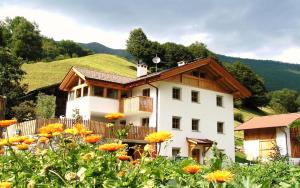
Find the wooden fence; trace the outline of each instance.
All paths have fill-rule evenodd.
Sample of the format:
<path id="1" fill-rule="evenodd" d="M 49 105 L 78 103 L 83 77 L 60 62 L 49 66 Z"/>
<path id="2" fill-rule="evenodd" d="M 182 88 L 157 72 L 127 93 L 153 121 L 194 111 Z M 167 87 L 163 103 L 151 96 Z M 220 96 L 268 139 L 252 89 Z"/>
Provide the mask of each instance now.
<path id="1" fill-rule="evenodd" d="M 106 138 L 110 138 L 114 137 L 114 135 L 110 133 L 127 128 L 128 130 L 128 134 L 127 139 L 138 140 L 143 140 L 147 134 L 157 131 L 156 130 L 156 128 L 151 127 L 133 126 L 125 125 L 127 126 L 121 125 L 115 125 L 110 127 L 106 126 L 106 123 L 97 121 L 89 120 L 83 120 L 82 124 L 88 129 L 93 131 L 95 134 L 99 134 Z M 62 123 L 64 126 L 64 128 L 72 128 L 74 123 L 74 119 L 62 118 L 52 118 L 50 119 L 38 119 L 24 122 L 15 124 L 16 129 L 19 130 L 21 135 L 28 135 L 37 134 L 39 129 L 42 127 L 52 123 Z"/>

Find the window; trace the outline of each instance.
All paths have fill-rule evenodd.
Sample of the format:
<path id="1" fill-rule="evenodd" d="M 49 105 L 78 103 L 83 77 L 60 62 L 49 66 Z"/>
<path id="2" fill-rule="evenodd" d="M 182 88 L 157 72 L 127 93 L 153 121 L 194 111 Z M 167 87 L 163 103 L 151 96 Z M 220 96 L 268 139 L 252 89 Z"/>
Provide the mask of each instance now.
<path id="1" fill-rule="evenodd" d="M 199 131 L 199 119 L 192 119 L 192 131 Z"/>
<path id="2" fill-rule="evenodd" d="M 180 148 L 172 148 L 172 155 L 173 157 L 177 157 L 180 156 Z"/>
<path id="3" fill-rule="evenodd" d="M 125 126 L 126 124 L 126 120 L 120 120 L 120 125 Z"/>
<path id="4" fill-rule="evenodd" d="M 218 95 L 216 98 L 217 104 L 217 106 L 222 107 L 223 107 L 223 97 Z"/>
<path id="5" fill-rule="evenodd" d="M 146 88 L 148 89 L 143 89 L 142 94 L 144 96 L 150 97 L 150 88 Z"/>
<path id="6" fill-rule="evenodd" d="M 80 88 L 76 90 L 76 98 L 80 98 L 81 96 L 81 88 Z"/>
<path id="7" fill-rule="evenodd" d="M 147 127 L 149 127 L 149 118 L 142 118 L 142 126 Z"/>
<path id="8" fill-rule="evenodd" d="M 104 88 L 102 87 L 94 86 L 93 91 L 94 89 L 94 96 L 96 96 L 103 97 L 104 95 Z"/>
<path id="9" fill-rule="evenodd" d="M 87 96 L 88 94 L 88 86 L 87 86 L 83 88 L 83 96 Z"/>
<path id="10" fill-rule="evenodd" d="M 194 77 L 201 78 L 205 78 L 206 77 L 204 72 L 198 71 L 193 71 L 192 74 Z"/>
<path id="11" fill-rule="evenodd" d="M 181 89 L 179 88 L 173 88 L 172 95 L 173 99 L 175 99 L 180 100 L 181 98 Z"/>
<path id="12" fill-rule="evenodd" d="M 118 90 L 116 89 L 108 88 L 107 91 L 107 97 L 110 98 L 114 99 L 118 99 Z"/>
<path id="13" fill-rule="evenodd" d="M 172 117 L 172 128 L 175 129 L 180 129 L 180 117 Z"/>
<path id="14" fill-rule="evenodd" d="M 192 91 L 191 94 L 191 101 L 197 103 L 199 102 L 199 92 L 197 91 Z"/>
<path id="15" fill-rule="evenodd" d="M 217 133 L 223 134 L 224 132 L 224 123 L 222 122 L 217 122 Z"/>
<path id="16" fill-rule="evenodd" d="M 71 91 L 69 95 L 69 100 L 73 100 L 75 95 L 75 92 L 73 91 Z"/>

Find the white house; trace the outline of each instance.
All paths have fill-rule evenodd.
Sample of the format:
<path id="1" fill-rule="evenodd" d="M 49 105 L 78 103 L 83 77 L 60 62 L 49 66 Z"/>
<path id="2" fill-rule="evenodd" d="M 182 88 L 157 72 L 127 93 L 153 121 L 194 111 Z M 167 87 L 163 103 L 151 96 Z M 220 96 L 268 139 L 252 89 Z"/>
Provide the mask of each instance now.
<path id="1" fill-rule="evenodd" d="M 125 118 L 116 122 L 124 125 L 130 122 L 137 126 L 154 128 L 158 131 L 163 130 L 169 131 L 174 135 L 172 140 L 167 147 L 162 147 L 160 154 L 166 156 L 182 156 L 184 157 L 191 156 L 202 163 L 204 156 L 209 156 L 209 149 L 214 141 L 217 143 L 219 148 L 223 150 L 230 158 L 234 160 L 234 134 L 233 103 L 234 99 L 249 97 L 252 94 L 211 57 L 206 59 L 199 59 L 189 63 L 180 63 L 178 67 L 151 74 L 147 74 L 147 67 L 143 64 L 137 65 L 137 78 L 130 78 L 114 74 L 85 69 L 77 67 L 73 67 L 62 81 L 59 89 L 69 92 L 66 112 L 66 116 L 70 118 L 74 109 L 80 109 L 80 114 L 86 119 L 105 121 L 104 117 L 106 113 L 117 112 L 121 112 L 125 114 Z"/>
<path id="2" fill-rule="evenodd" d="M 289 157 L 291 161 L 299 164 L 300 160 L 300 144 L 298 140 L 298 136 L 300 135 L 300 127 L 289 127 L 296 122 L 299 122 L 300 117 L 300 113 L 291 113 L 289 114 L 283 114 L 255 117 L 244 123 L 235 129 L 237 131 L 244 131 L 244 151 L 246 155 L 248 160 L 268 160 L 272 154 L 274 154 L 277 145 L 281 155 Z"/>

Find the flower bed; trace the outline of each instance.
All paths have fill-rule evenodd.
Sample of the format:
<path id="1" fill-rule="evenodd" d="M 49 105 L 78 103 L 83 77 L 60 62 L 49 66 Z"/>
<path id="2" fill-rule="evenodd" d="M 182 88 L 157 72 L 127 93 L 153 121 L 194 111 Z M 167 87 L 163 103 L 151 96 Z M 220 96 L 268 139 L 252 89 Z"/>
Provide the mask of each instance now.
<path id="1" fill-rule="evenodd" d="M 151 144 L 146 146 L 139 160 L 133 160 L 132 156 L 128 156 L 126 150 L 128 146 L 117 139 L 107 139 L 103 138 L 99 135 L 94 135 L 80 124 L 76 124 L 73 128 L 64 130 L 60 124 L 51 124 L 40 129 L 40 134 L 31 138 L 24 136 L 18 136 L 5 139 L 0 141 L 0 188 L 5 187 L 88 187 L 144 187 L 148 188 L 155 187 L 247 187 L 247 184 L 258 185 L 269 187 L 280 186 L 296 185 L 297 180 L 300 176 L 300 171 L 298 168 L 283 162 L 250 166 L 243 166 L 236 164 L 232 164 L 222 165 L 223 156 L 219 153 L 215 151 L 215 156 L 204 165 L 200 165 L 191 159 L 180 160 L 176 161 L 162 157 L 151 157 L 154 149 Z M 158 132 L 147 136 L 146 139 L 150 143 L 159 143 L 168 141 L 171 137 L 171 134 L 167 132 Z"/>

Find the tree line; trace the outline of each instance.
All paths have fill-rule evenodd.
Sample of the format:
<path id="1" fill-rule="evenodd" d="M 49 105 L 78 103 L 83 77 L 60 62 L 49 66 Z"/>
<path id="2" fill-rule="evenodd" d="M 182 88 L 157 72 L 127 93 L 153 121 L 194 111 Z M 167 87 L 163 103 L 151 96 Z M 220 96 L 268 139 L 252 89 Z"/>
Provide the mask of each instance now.
<path id="1" fill-rule="evenodd" d="M 162 63 L 159 64 L 159 69 L 162 70 L 177 66 L 177 62 L 182 61 L 188 62 L 198 58 L 212 57 L 230 73 L 241 83 L 251 91 L 252 95 L 251 97 L 235 102 L 235 106 L 241 106 L 249 108 L 256 108 L 268 106 L 272 108 L 277 113 L 287 113 L 300 111 L 300 96 L 296 91 L 289 89 L 284 89 L 276 91 L 267 91 L 265 84 L 264 79 L 253 71 L 250 67 L 240 62 L 230 63 L 219 61 L 214 53 L 208 49 L 206 45 L 200 42 L 195 42 L 188 46 L 178 44 L 171 42 L 167 42 L 162 44 L 156 41 L 149 40 L 141 28 L 138 28 L 131 31 L 127 43 L 127 51 L 134 57 L 136 62 L 142 62 L 147 64 L 151 71 L 154 71 L 154 65 L 151 59 L 157 55 L 162 59 Z"/>
<path id="2" fill-rule="evenodd" d="M 21 81 L 24 77 L 26 73 L 21 68 L 24 63 L 34 63 L 38 61 L 48 61 L 64 59 L 72 57 L 80 57 L 92 54 L 92 51 L 81 47 L 76 42 L 69 40 L 56 41 L 50 38 L 41 35 L 37 24 L 29 21 L 23 17 L 18 16 L 13 18 L 7 18 L 4 20 L 0 20 L 0 95 L 6 96 L 7 100 L 7 106 L 6 117 L 10 117 L 14 116 L 12 108 L 21 102 L 17 99 L 25 94 L 27 90 L 27 86 L 21 83 Z"/>

